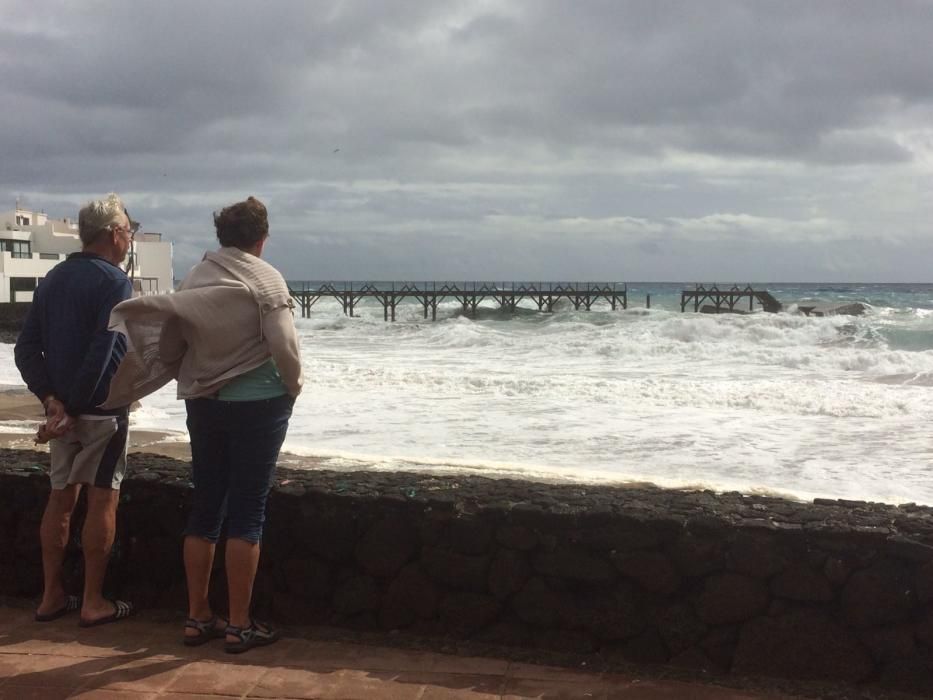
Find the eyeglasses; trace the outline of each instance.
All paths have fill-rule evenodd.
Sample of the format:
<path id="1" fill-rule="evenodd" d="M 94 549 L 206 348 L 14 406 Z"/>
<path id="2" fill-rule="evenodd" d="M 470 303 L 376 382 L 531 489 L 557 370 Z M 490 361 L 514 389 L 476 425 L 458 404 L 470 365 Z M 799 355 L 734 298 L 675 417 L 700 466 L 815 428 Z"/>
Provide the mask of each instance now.
<path id="1" fill-rule="evenodd" d="M 124 207 L 124 213 L 126 217 L 129 224 L 128 230 L 133 238 L 140 228 L 140 222 L 133 220 L 130 216 L 128 210 Z"/>
<path id="2" fill-rule="evenodd" d="M 114 226 L 112 230 L 114 231 L 118 231 L 127 235 L 127 236 L 132 243 L 135 239 L 135 234 L 138 229 L 138 225 L 133 227 L 132 223 L 130 226 Z"/>
<path id="3" fill-rule="evenodd" d="M 133 221 L 126 209 L 123 210 L 128 222 L 128 226 L 117 226 L 116 229 L 123 231 L 127 233 L 131 242 L 135 240 L 135 235 L 138 231 L 140 227 L 140 222 Z"/>

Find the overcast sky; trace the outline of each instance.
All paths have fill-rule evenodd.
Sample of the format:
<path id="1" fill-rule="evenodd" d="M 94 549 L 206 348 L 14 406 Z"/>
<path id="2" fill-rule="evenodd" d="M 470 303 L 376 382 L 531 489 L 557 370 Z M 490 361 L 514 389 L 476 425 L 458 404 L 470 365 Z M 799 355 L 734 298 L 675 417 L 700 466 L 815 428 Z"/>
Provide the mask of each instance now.
<path id="1" fill-rule="evenodd" d="M 123 195 L 135 219 L 175 241 L 175 271 L 179 278 L 214 242 L 211 211 L 253 194 L 270 207 L 271 236 L 266 256 L 291 279 L 561 279 L 632 281 L 933 281 L 933 1 L 862 0 L 765 2 L 572 0 L 376 0 L 160 2 L 0 0 L 0 160 L 0 208 L 11 208 L 16 197 L 55 216 L 75 216 L 83 200 L 114 190 Z"/>

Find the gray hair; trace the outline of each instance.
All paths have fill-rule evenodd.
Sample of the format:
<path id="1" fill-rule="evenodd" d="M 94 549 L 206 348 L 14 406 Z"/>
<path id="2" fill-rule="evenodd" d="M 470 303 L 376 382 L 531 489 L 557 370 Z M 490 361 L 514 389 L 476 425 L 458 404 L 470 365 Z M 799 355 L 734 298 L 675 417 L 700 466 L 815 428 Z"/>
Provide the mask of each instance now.
<path id="1" fill-rule="evenodd" d="M 90 201 L 80 210 L 78 220 L 79 236 L 83 245 L 90 245 L 102 231 L 116 225 L 124 224 L 128 218 L 125 212 L 125 207 L 121 198 L 116 193 L 110 193 L 103 199 Z"/>

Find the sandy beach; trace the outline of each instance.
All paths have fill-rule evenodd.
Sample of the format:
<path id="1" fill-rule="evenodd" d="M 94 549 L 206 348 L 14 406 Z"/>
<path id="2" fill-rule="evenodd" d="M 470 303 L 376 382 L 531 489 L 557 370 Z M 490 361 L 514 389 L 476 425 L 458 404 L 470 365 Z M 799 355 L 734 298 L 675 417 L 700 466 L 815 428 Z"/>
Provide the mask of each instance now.
<path id="1" fill-rule="evenodd" d="M 0 448 L 48 451 L 48 445 L 36 445 L 33 440 L 36 429 L 43 419 L 44 414 L 38 400 L 25 387 L 5 385 L 0 385 Z M 155 454 L 190 462 L 191 456 L 190 447 L 186 434 L 175 431 L 141 430 L 130 427 L 128 450 L 129 454 L 140 453 Z M 308 469 L 319 465 L 320 459 L 300 456 L 283 452 L 279 459 L 280 464 Z M 344 467 L 348 469 L 359 468 L 363 465 L 349 463 Z"/>
<path id="2" fill-rule="evenodd" d="M 23 387 L 0 386 L 0 446 L 13 449 L 30 449 L 49 450 L 47 445 L 35 445 L 33 440 L 34 430 L 43 419 L 43 411 L 36 397 Z M 179 433 L 169 431 L 135 430 L 130 429 L 128 450 L 131 454 L 143 452 L 162 455 L 186 461 L 190 460 L 190 447 L 187 440 L 179 440 Z M 11 424 L 4 429 L 3 423 Z"/>

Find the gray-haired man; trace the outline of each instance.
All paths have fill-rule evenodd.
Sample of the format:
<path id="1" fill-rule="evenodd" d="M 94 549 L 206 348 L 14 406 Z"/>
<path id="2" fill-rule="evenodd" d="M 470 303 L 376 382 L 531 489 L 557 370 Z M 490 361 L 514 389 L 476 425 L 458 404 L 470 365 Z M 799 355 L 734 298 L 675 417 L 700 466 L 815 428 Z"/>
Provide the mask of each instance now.
<path id="1" fill-rule="evenodd" d="M 125 470 L 128 423 L 127 407 L 104 411 L 98 407 L 108 395 L 110 380 L 127 349 L 124 336 L 107 330 L 111 308 L 133 295 L 130 281 L 120 266 L 130 250 L 135 229 L 120 198 L 113 193 L 104 199 L 90 202 L 79 213 L 79 234 L 83 248 L 52 269 L 38 287 L 15 348 L 15 361 L 28 387 L 45 407 L 46 422 L 39 430 L 37 441 L 50 441 L 52 489 L 40 528 L 45 589 L 34 619 L 43 623 L 80 608 L 80 626 L 92 626 L 124 619 L 134 611 L 130 602 L 105 600 L 101 590 L 114 538 L 119 488 Z M 83 599 L 65 594 L 62 579 L 62 564 L 69 533 L 71 516 L 83 485 L 88 485 L 88 510 L 81 538 L 86 568 Z"/>

